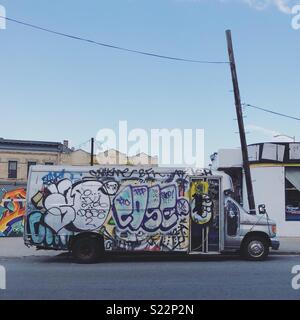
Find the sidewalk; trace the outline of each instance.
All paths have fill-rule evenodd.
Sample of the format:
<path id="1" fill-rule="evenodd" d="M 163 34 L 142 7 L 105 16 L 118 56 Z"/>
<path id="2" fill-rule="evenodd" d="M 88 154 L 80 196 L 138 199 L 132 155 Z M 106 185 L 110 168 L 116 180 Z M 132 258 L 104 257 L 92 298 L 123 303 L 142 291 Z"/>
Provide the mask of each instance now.
<path id="1" fill-rule="evenodd" d="M 271 251 L 272 255 L 274 252 L 275 254 L 288 255 L 294 255 L 292 254 L 300 255 L 300 237 L 281 237 L 280 239 L 279 237 L 280 243 L 280 247 L 279 251 Z"/>
<path id="2" fill-rule="evenodd" d="M 49 250 L 50 251 L 42 250 L 37 250 L 33 247 L 29 248 L 24 245 L 23 238 L 0 238 L 0 258 L 16 258 L 34 256 L 55 256 L 63 252 L 59 251 L 55 251 Z"/>
<path id="3" fill-rule="evenodd" d="M 62 253 L 62 251 L 53 251 L 37 250 L 34 248 L 27 248 L 23 242 L 23 238 L 0 238 L 0 257 L 5 258 L 30 257 L 28 256 L 54 256 L 58 255 Z M 279 251 L 271 251 L 271 254 L 282 255 L 300 255 L 300 237 L 295 238 L 280 238 L 281 246 Z"/>

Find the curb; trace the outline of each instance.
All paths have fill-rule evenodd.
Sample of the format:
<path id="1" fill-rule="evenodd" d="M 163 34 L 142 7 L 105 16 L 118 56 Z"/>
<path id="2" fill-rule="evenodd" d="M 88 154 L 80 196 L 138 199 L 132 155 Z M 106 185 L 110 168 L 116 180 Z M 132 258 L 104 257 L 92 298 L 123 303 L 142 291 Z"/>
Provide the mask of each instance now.
<path id="1" fill-rule="evenodd" d="M 294 251 L 290 251 L 292 252 L 270 252 L 270 255 L 283 255 L 281 256 L 288 255 L 300 255 L 300 252 Z"/>

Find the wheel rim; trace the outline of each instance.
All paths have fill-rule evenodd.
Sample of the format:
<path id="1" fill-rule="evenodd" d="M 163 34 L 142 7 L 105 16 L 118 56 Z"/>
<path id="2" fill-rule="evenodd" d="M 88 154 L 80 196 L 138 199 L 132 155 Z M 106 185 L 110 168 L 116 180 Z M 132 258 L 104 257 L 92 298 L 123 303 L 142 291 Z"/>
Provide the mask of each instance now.
<path id="1" fill-rule="evenodd" d="M 249 254 L 253 257 L 258 258 L 262 257 L 265 251 L 265 250 L 264 246 L 262 242 L 258 240 L 254 240 L 249 243 L 248 250 Z"/>

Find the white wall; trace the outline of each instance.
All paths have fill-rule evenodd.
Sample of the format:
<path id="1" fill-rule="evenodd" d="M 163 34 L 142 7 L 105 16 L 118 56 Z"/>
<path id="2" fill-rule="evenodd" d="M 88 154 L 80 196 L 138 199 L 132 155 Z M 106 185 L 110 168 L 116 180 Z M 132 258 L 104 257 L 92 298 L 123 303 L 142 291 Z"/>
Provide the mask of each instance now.
<path id="1" fill-rule="evenodd" d="M 266 208 L 269 214 L 270 218 L 274 219 L 277 223 L 278 229 L 278 236 L 291 237 L 300 237 L 300 222 L 294 221 L 285 221 L 285 171 L 284 167 L 255 167 L 251 169 L 253 184 L 256 206 L 262 204 L 266 204 Z M 244 204 L 248 209 L 248 203 L 245 182 L 244 178 Z"/>

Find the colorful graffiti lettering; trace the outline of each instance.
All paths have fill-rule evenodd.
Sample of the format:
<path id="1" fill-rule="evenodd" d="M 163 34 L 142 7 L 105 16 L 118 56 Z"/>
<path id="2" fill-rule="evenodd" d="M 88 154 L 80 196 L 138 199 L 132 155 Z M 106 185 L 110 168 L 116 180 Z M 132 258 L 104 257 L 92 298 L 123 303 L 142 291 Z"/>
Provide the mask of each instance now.
<path id="1" fill-rule="evenodd" d="M 25 208 L 26 190 L 23 188 L 19 188 L 14 190 L 8 191 L 4 188 L 2 188 L 1 202 L 0 207 L 0 237 L 17 237 L 23 235 L 23 220 L 25 212 Z"/>
<path id="2" fill-rule="evenodd" d="M 189 234 L 188 221 L 187 219 L 182 219 L 178 227 L 174 228 L 169 234 L 163 235 L 158 233 L 151 235 L 141 231 L 137 234 L 133 234 L 129 232 L 122 232 L 116 227 L 115 232 L 114 238 L 107 239 L 106 243 L 106 250 L 111 251 L 115 249 L 119 249 L 129 251 L 142 251 L 159 252 L 180 251 L 188 249 L 189 242 L 188 238 Z"/>
<path id="3" fill-rule="evenodd" d="M 42 178 L 44 184 L 49 185 L 55 183 L 64 178 L 64 176 L 65 172 L 63 171 L 59 172 L 50 172 Z"/>
<path id="4" fill-rule="evenodd" d="M 30 213 L 27 217 L 27 234 L 30 235 L 33 243 L 42 247 L 49 247 L 54 249 L 58 249 L 67 250 L 70 237 L 75 233 L 65 230 L 64 235 L 59 235 L 57 234 L 43 222 L 43 213 L 38 211 Z"/>
<path id="5" fill-rule="evenodd" d="M 142 231 L 146 233 L 167 233 L 177 226 L 182 218 L 188 215 L 190 211 L 189 204 L 186 199 L 177 197 L 178 192 L 176 185 L 170 185 L 162 188 L 158 185 L 150 187 L 146 186 L 127 186 L 115 197 L 113 205 L 113 216 L 119 230 L 124 231 L 128 231 L 132 233 L 137 233 Z"/>

